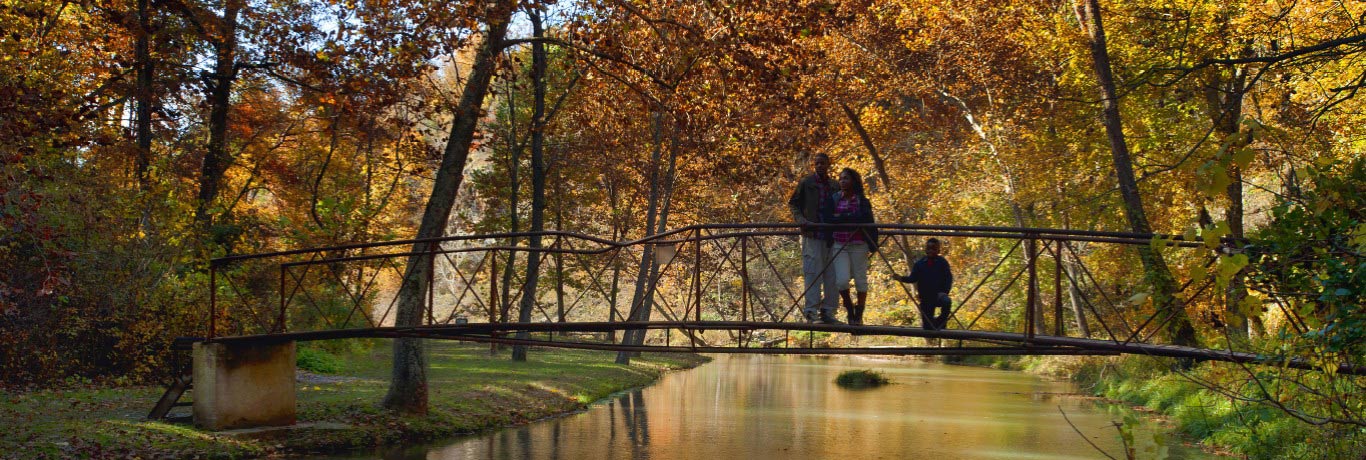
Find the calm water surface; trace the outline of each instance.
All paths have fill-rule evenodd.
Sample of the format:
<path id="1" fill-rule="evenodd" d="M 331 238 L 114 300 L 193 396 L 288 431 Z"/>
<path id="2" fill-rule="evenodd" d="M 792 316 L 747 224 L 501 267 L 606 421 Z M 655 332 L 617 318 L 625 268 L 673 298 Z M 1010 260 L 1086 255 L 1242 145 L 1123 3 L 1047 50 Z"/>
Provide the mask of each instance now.
<path id="1" fill-rule="evenodd" d="M 417 459 L 726 459 L 809 458 L 874 459 L 928 458 L 943 459 L 1088 459 L 1107 457 L 1085 441 L 1089 440 L 1115 458 L 1124 458 L 1121 438 L 1111 423 L 1124 417 L 1118 412 L 1072 394 L 1077 390 L 1066 382 L 1048 382 L 1022 373 L 912 361 L 851 357 L 821 357 L 724 355 L 697 369 L 669 374 L 651 387 L 620 394 L 577 414 L 478 436 L 459 437 L 441 444 L 352 458 Z M 1200 459 L 1215 457 L 1181 446 L 1175 440 L 1159 443 L 1161 429 L 1149 423 L 1134 430 L 1139 458 Z M 844 389 L 833 384 L 838 373 L 851 369 L 875 369 L 890 377 L 894 384 L 867 390 Z"/>

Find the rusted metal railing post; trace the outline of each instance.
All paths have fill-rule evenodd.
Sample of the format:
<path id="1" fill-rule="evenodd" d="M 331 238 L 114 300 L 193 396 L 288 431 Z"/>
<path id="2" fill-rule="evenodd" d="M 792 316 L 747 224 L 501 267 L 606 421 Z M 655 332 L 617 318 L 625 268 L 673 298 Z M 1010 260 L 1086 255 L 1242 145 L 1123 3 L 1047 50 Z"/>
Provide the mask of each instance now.
<path id="1" fill-rule="evenodd" d="M 741 252 L 740 259 L 741 297 L 740 311 L 741 315 L 741 321 L 749 322 L 749 284 L 747 268 L 748 262 L 747 245 L 748 247 L 748 237 L 744 235 L 740 235 Z M 742 348 L 748 348 L 752 334 L 752 330 L 743 330 L 738 332 L 737 341 Z"/>
<path id="2" fill-rule="evenodd" d="M 1063 275 L 1062 253 L 1061 248 L 1062 244 L 1062 240 L 1053 240 L 1055 264 L 1054 289 L 1055 336 L 1064 336 L 1064 322 L 1062 300 L 1062 279 Z"/>
<path id="3" fill-rule="evenodd" d="M 563 261 L 562 246 L 563 237 L 557 234 L 555 237 L 554 252 L 556 267 L 556 287 L 557 321 L 562 323 L 565 322 L 564 297 Z"/>
<path id="4" fill-rule="evenodd" d="M 428 263 L 427 289 L 428 291 L 427 300 L 427 310 L 428 324 L 434 324 L 434 304 L 435 258 L 437 243 L 428 243 L 427 251 Z"/>
<path id="5" fill-rule="evenodd" d="M 287 326 L 285 325 L 286 315 L 286 309 L 287 309 L 285 292 L 286 288 L 286 274 L 287 266 L 283 264 L 279 266 L 280 272 L 279 276 L 280 280 L 280 287 L 279 296 L 280 300 L 279 310 L 277 318 L 277 328 L 279 328 L 281 332 L 287 332 Z"/>
<path id="6" fill-rule="evenodd" d="M 699 227 L 695 233 L 694 260 L 695 260 L 693 285 L 694 293 L 695 320 L 701 322 L 702 296 L 702 289 L 700 281 L 700 275 L 702 267 L 701 252 L 700 250 L 702 241 L 702 231 Z"/>
<path id="7" fill-rule="evenodd" d="M 209 302 L 209 327 L 207 333 L 207 339 L 212 340 L 216 334 L 216 318 L 217 314 L 216 301 L 216 277 L 217 269 L 216 264 L 210 261 Z M 280 293 L 283 297 L 283 292 Z"/>
<path id="8" fill-rule="evenodd" d="M 1027 310 L 1024 332 L 1027 340 L 1032 339 L 1035 335 L 1035 327 L 1037 323 L 1037 265 L 1037 241 L 1033 234 L 1027 234 L 1026 247 L 1028 270 L 1028 277 L 1026 306 Z"/>
<path id="9" fill-rule="evenodd" d="M 497 250 L 491 250 L 486 257 L 490 257 L 491 262 L 490 267 L 490 295 L 489 315 L 490 323 L 496 322 L 496 316 L 499 308 L 498 289 L 498 267 Z"/>
<path id="10" fill-rule="evenodd" d="M 748 321 L 749 317 L 748 313 L 749 309 L 749 281 L 747 269 L 748 261 L 747 249 L 748 243 L 748 236 L 741 236 L 741 261 L 740 265 L 741 287 L 741 317 L 742 321 Z"/>
<path id="11" fill-rule="evenodd" d="M 498 259 L 497 250 L 491 250 L 488 256 L 491 257 L 490 272 L 490 291 L 489 324 L 497 323 L 501 306 L 498 296 Z M 489 344 L 489 351 L 490 355 L 495 355 L 500 345 L 494 341 Z M 491 333 L 491 337 L 499 337 L 499 333 Z"/>
<path id="12" fill-rule="evenodd" d="M 609 312 L 609 323 L 616 322 L 617 318 L 620 316 L 617 309 L 617 301 L 618 295 L 616 291 L 617 270 L 617 259 L 622 251 L 620 246 L 610 250 L 612 256 L 609 262 L 614 271 L 612 287 L 609 292 L 604 292 L 605 300 L 608 304 Z M 607 341 L 614 343 L 617 341 L 617 332 L 614 328 L 607 331 Z"/>

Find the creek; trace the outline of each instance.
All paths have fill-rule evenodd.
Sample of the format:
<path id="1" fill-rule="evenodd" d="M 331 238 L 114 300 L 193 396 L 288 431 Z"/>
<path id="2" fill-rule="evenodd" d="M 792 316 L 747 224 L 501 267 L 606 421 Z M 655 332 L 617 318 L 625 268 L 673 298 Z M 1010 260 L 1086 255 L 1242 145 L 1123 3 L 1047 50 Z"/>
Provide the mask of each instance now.
<path id="1" fill-rule="evenodd" d="M 669 374 L 650 387 L 624 392 L 593 405 L 582 412 L 479 435 L 458 437 L 430 445 L 345 457 L 351 459 L 721 459 L 809 458 L 884 459 L 917 458 L 950 459 L 1072 459 L 1125 458 L 1125 443 L 1120 431 L 1130 434 L 1137 459 L 1204 459 L 1217 457 L 1183 445 L 1156 422 L 1139 417 L 1137 422 L 1122 423 L 1127 410 L 1084 397 L 1072 383 L 1046 380 L 1024 373 L 915 360 L 872 357 L 834 357 L 723 355 L 698 368 Z M 846 389 L 834 383 L 843 370 L 872 369 L 890 378 L 892 384 L 868 389 Z"/>

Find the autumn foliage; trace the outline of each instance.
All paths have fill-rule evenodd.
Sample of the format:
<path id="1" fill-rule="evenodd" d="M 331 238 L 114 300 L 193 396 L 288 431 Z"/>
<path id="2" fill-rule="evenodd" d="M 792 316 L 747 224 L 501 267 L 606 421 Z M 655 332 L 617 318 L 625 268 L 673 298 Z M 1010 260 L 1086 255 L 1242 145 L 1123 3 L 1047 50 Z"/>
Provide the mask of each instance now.
<path id="1" fill-rule="evenodd" d="M 1358 2 L 1114 2 L 1056 1 L 602 0 L 517 3 L 507 37 L 490 44 L 494 74 L 487 91 L 467 95 L 473 64 L 502 2 L 366 1 L 27 0 L 0 5 L 0 337 L 0 385 L 49 386 L 92 380 L 150 381 L 163 377 L 173 337 L 203 335 L 209 258 L 226 255 L 408 238 L 417 236 L 443 161 L 461 155 L 449 223 L 429 233 L 460 234 L 556 229 L 626 240 L 698 223 L 785 221 L 783 201 L 815 151 L 866 176 L 876 212 L 883 222 L 1132 231 L 1134 209 L 1116 166 L 1127 162 L 1150 231 L 1208 241 L 1221 259 L 1212 269 L 1176 255 L 1166 262 L 1178 279 L 1217 274 L 1214 296 L 1174 303 L 1203 341 L 1325 340 L 1352 361 L 1361 358 L 1351 342 L 1363 336 L 1348 298 L 1361 299 L 1356 266 L 1261 255 L 1252 248 L 1312 249 L 1294 244 L 1290 227 L 1314 224 L 1345 260 L 1359 261 L 1363 246 L 1360 214 L 1338 212 L 1359 182 L 1362 141 L 1362 5 Z M 1099 286 L 1163 300 L 1160 282 L 1120 286 L 1124 274 L 1151 266 L 1117 255 L 1096 268 Z M 590 282 L 563 274 L 559 257 L 529 271 L 526 256 L 504 256 L 502 282 L 547 276 L 543 286 Z M 641 254 L 608 272 L 624 306 L 651 260 Z M 1097 15 L 1103 20 L 1111 79 L 1101 78 L 1095 65 Z M 1129 151 L 1121 160 L 1101 118 L 1108 84 L 1118 115 L 1107 121 Z M 998 247 L 964 247 L 963 259 L 1002 252 Z M 457 112 L 466 95 L 482 98 L 476 114 Z M 516 318 L 505 294 L 492 320 Z M 449 139 L 461 121 L 476 127 L 469 139 Z M 533 37 L 529 11 L 544 19 L 544 31 Z M 1351 333 L 1322 331 L 1330 324 L 1351 326 Z"/>

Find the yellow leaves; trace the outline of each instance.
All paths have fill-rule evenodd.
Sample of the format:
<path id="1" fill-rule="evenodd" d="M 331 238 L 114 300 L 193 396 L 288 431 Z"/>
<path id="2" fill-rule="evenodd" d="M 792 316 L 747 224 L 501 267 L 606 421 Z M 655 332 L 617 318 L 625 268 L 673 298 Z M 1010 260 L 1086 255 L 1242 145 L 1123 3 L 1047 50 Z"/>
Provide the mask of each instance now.
<path id="1" fill-rule="evenodd" d="M 1217 249 L 1221 244 L 1221 238 L 1231 234 L 1231 230 L 1227 222 L 1222 221 L 1203 230 L 1201 236 L 1206 247 L 1213 249 Z"/>

